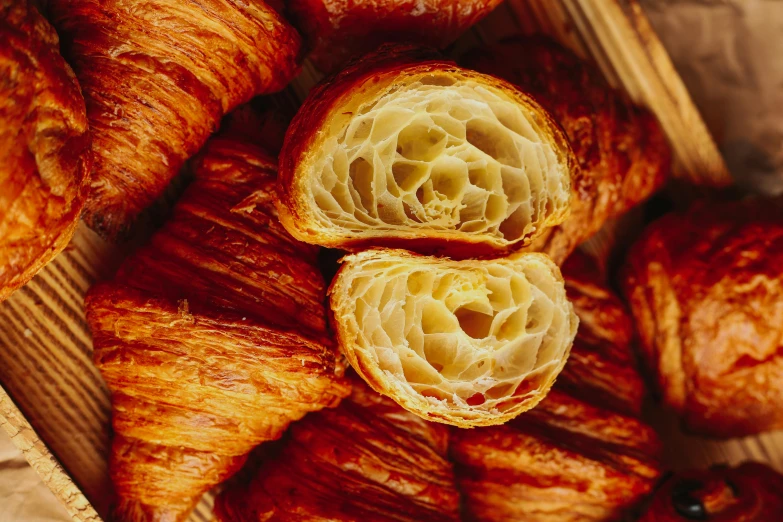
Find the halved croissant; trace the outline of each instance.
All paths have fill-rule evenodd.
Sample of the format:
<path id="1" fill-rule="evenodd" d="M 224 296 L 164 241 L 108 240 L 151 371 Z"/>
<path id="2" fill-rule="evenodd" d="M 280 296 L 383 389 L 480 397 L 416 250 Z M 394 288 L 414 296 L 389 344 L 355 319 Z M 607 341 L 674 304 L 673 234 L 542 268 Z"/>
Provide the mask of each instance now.
<path id="1" fill-rule="evenodd" d="M 692 470 L 678 473 L 667 480 L 659 489 L 645 514 L 641 517 L 640 522 L 688 522 L 693 521 L 716 522 L 759 522 L 783 520 L 783 476 L 764 464 L 753 462 L 746 462 L 736 467 L 716 466 L 707 470 Z"/>
<path id="2" fill-rule="evenodd" d="M 369 51 L 386 41 L 405 42 L 442 48 L 454 41 L 459 35 L 480 20 L 499 4 L 501 0 L 403 0 L 362 2 L 343 0 L 289 0 L 287 6 L 295 24 L 305 36 L 311 49 L 308 56 L 321 71 L 332 72 L 355 54 Z"/>
<path id="3" fill-rule="evenodd" d="M 27 0 L 4 1 L 0 2 L 0 116 L 0 302 L 27 282 L 65 247 L 73 235 L 88 192 L 91 159 L 88 127 L 84 100 L 72 71 L 59 54 L 59 42 L 56 32 Z"/>
<path id="4" fill-rule="evenodd" d="M 578 322 L 568 301 L 559 270 L 545 255 L 526 254 L 512 258 L 482 261 L 453 261 L 442 258 L 420 256 L 399 250 L 369 250 L 346 258 L 329 290 L 334 326 L 341 349 L 359 375 L 375 390 L 390 397 L 406 409 L 427 419 L 463 427 L 500 424 L 535 406 L 546 394 L 568 357 Z"/>
<path id="5" fill-rule="evenodd" d="M 568 293 L 580 318 L 580 326 L 569 360 L 553 389 L 537 407 L 505 425 L 473 430 L 452 430 L 450 456 L 455 461 L 458 483 L 464 495 L 466 520 L 485 521 L 575 522 L 619 520 L 635 508 L 654 487 L 660 472 L 659 462 L 660 444 L 654 431 L 638 418 L 644 391 L 642 380 L 636 370 L 629 343 L 632 335 L 630 322 L 618 298 L 610 292 L 589 261 L 577 253 L 563 267 Z"/>
<path id="6" fill-rule="evenodd" d="M 372 391 L 358 379 L 354 379 L 353 393 L 336 408 L 311 414 L 292 426 L 281 448 L 269 451 L 275 455 L 257 470 L 250 484 L 226 489 L 216 500 L 215 513 L 219 522 L 341 521 L 346 522 L 459 522 L 460 498 L 454 480 L 453 467 L 447 459 L 448 432 L 446 427 L 425 421 L 403 410 L 392 401 Z"/>
<path id="7" fill-rule="evenodd" d="M 300 46 L 299 35 L 276 11 L 261 0 L 200 0 L 196 1 L 152 0 L 137 2 L 118 0 L 49 0 L 53 23 L 63 37 L 64 48 L 84 90 L 95 155 L 91 195 L 84 218 L 92 228 L 111 239 L 121 235 L 139 213 L 159 196 L 186 160 L 198 151 L 218 125 L 222 116 L 251 97 L 283 88 L 298 71 L 297 58 Z"/>
<path id="8" fill-rule="evenodd" d="M 620 215 L 646 199 L 664 184 L 669 173 L 671 153 L 665 137 L 654 116 L 646 109 L 633 105 L 624 94 L 610 87 L 597 70 L 554 41 L 544 36 L 508 38 L 497 44 L 471 51 L 462 61 L 469 67 L 504 78 L 534 96 L 564 129 L 572 145 L 580 170 L 572 185 L 571 214 L 567 220 L 536 240 L 530 249 L 547 253 L 560 265 L 580 243 L 595 234 L 608 219 Z"/>
<path id="9" fill-rule="evenodd" d="M 544 230 L 563 221 L 568 214 L 572 154 L 565 136 L 546 111 L 528 96 L 502 80 L 457 67 L 431 53 L 414 47 L 386 46 L 312 90 L 288 130 L 280 159 L 281 221 L 294 236 L 303 241 L 333 247 L 400 246 L 427 251 L 469 255 L 527 245 Z"/>
<path id="10" fill-rule="evenodd" d="M 316 249 L 294 241 L 277 221 L 273 203 L 275 196 L 275 160 L 239 138 L 212 138 L 195 164 L 196 179 L 174 209 L 174 216 L 145 246 L 125 262 L 114 279 L 91 288 L 84 302 L 95 345 L 94 360 L 112 392 L 114 438 L 110 466 L 118 498 L 115 521 L 183 521 L 200 495 L 235 472 L 255 445 L 280 437 L 290 423 L 315 410 L 335 405 L 350 392 L 326 328 L 324 284 L 316 265 Z"/>

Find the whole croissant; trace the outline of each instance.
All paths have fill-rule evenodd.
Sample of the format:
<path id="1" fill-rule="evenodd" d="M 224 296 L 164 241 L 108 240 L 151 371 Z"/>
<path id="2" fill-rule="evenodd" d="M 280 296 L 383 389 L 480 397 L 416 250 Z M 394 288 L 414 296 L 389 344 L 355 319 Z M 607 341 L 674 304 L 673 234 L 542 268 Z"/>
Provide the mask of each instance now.
<path id="1" fill-rule="evenodd" d="M 519 248 L 567 218 L 571 193 L 571 171 L 575 161 L 565 136 L 549 114 L 529 96 L 505 81 L 460 67 L 432 52 L 412 46 L 382 46 L 312 90 L 289 127 L 280 157 L 280 219 L 293 236 L 305 242 L 344 249 L 383 246 L 468 257 Z"/>
<path id="2" fill-rule="evenodd" d="M 622 278 L 622 285 L 640 332 L 643 360 L 665 403 L 678 414 L 689 431 L 712 437 L 734 437 L 783 428 L 783 353 L 781 347 L 783 328 L 783 209 L 778 201 L 747 200 L 729 203 L 699 202 L 687 211 L 670 213 L 651 224 L 630 251 Z"/>
<path id="3" fill-rule="evenodd" d="M 111 239 L 121 236 L 137 214 L 157 198 L 186 160 L 198 151 L 218 125 L 222 116 L 251 97 L 283 88 L 298 71 L 299 35 L 279 14 L 262 0 L 151 0 L 140 2 L 117 0 L 50 0 L 49 7 L 53 23 L 62 36 L 66 56 L 74 68 L 84 91 L 95 154 L 91 195 L 84 218 L 92 228 Z"/>
<path id="4" fill-rule="evenodd" d="M 707 470 L 696 470 L 679 473 L 668 479 L 659 489 L 645 514 L 641 517 L 640 522 L 687 522 L 692 521 L 715 522 L 762 522 L 783 520 L 783 476 L 762 463 L 748 462 L 737 467 L 717 466 Z"/>
<path id="5" fill-rule="evenodd" d="M 293 240 L 278 222 L 274 208 L 275 188 L 275 161 L 258 148 L 235 137 L 212 138 L 194 165 L 196 179 L 176 206 L 171 220 L 140 250 L 124 263 L 114 279 L 91 288 L 84 303 L 95 346 L 94 360 L 112 392 L 114 438 L 109 469 L 119 498 L 114 516 L 119 521 L 184 521 L 200 495 L 235 472 L 255 445 L 280 437 L 289 424 L 311 411 L 336 405 L 349 391 L 326 328 L 324 284 L 316 265 L 316 249 Z"/>
<path id="6" fill-rule="evenodd" d="M 599 72 L 553 40 L 543 36 L 513 37 L 494 45 L 472 51 L 461 60 L 469 67 L 501 77 L 525 90 L 547 109 L 564 129 L 572 145 L 581 172 L 574 178 L 571 214 L 567 220 L 537 239 L 528 249 L 548 253 L 559 265 L 581 243 L 595 234 L 608 219 L 620 215 L 646 199 L 664 184 L 669 172 L 671 154 L 664 135 L 653 115 L 643 108 L 633 105 L 623 93 L 610 88 Z"/>
<path id="7" fill-rule="evenodd" d="M 631 324 L 618 298 L 609 291 L 592 262 L 577 252 L 563 265 L 568 294 L 580 319 L 580 325 L 570 358 L 552 390 L 537 407 L 502 426 L 470 430 L 452 430 L 450 453 L 456 464 L 457 480 L 465 499 L 466 520 L 503 522 L 511 520 L 538 522 L 614 521 L 631 512 L 643 498 L 651 492 L 659 475 L 660 444 L 654 431 L 639 419 L 644 388 L 635 366 L 629 344 L 632 337 Z"/>
<path id="8" fill-rule="evenodd" d="M 27 0 L 0 0 L 0 130 L 0 302 L 27 282 L 65 247 L 73 235 L 88 192 L 91 159 L 88 127 L 84 101 L 73 73 L 60 55 L 58 37 L 53 28 Z"/>
<path id="9" fill-rule="evenodd" d="M 353 55 L 371 50 L 386 41 L 403 42 L 442 48 L 454 41 L 459 35 L 480 20 L 499 4 L 501 0 L 400 0 L 388 1 L 320 0 L 289 0 L 287 6 L 295 23 L 307 39 L 310 49 L 309 58 L 323 72 L 333 72 Z"/>
<path id="10" fill-rule="evenodd" d="M 351 396 L 334 409 L 311 414 L 292 426 L 280 450 L 257 470 L 249 485 L 225 490 L 216 500 L 215 512 L 219 522 L 341 521 L 346 522 L 459 522 L 460 498 L 454 480 L 452 465 L 446 458 L 448 434 L 446 427 L 427 422 L 403 410 L 392 401 L 375 393 L 356 378 Z"/>

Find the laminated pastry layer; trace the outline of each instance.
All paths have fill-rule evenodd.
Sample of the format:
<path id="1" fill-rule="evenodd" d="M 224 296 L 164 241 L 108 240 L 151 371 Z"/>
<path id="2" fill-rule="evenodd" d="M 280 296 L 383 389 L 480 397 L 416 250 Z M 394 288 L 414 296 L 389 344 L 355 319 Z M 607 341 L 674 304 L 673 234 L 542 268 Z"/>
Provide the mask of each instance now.
<path id="1" fill-rule="evenodd" d="M 53 0 L 48 3 L 52 21 L 62 37 L 64 53 L 73 66 L 85 96 L 95 155 L 91 193 L 84 219 L 94 229 L 109 239 L 121 237 L 139 213 L 158 197 L 187 160 L 195 154 L 217 128 L 223 115 L 254 96 L 282 89 L 298 72 L 299 36 L 277 11 L 261 0 L 199 0 L 183 2 L 179 0 L 150 0 L 139 2 L 120 0 Z"/>
<path id="2" fill-rule="evenodd" d="M 524 245 L 567 216 L 570 199 L 570 152 L 560 131 L 540 107 L 518 90 L 493 78 L 442 64 L 419 64 L 415 61 L 397 66 L 374 65 L 377 55 L 357 64 L 358 73 L 350 69 L 320 87 L 304 104 L 288 132 L 281 163 L 282 202 L 281 219 L 294 236 L 311 243 L 342 247 L 365 245 L 403 246 L 430 252 L 439 245 L 448 254 L 461 245 L 478 245 L 489 251 Z"/>
<path id="3" fill-rule="evenodd" d="M 391 397 L 406 408 L 428 419 L 463 426 L 499 424 L 534 406 L 545 394 L 567 358 L 578 322 L 567 299 L 559 272 L 547 258 L 535 254 L 491 261 L 456 261 L 412 255 L 402 251 L 375 250 L 347 257 L 330 290 L 331 306 L 342 351 L 363 378 L 378 391 Z"/>
<path id="4" fill-rule="evenodd" d="M 114 516 L 117 521 L 184 520 L 202 494 L 237 471 L 255 445 L 279 438 L 290 423 L 315 410 L 336 405 L 349 390 L 326 327 L 324 283 L 316 265 L 317 249 L 294 241 L 277 221 L 275 209 L 275 161 L 255 146 L 233 136 L 212 139 L 194 164 L 196 179 L 174 208 L 174 215 L 149 243 L 124 262 L 115 278 L 90 289 L 85 304 L 95 348 L 94 360 L 112 392 L 114 438 L 109 469 L 118 495 Z"/>
<path id="5" fill-rule="evenodd" d="M 89 174 L 91 162 L 90 143 L 84 100 L 73 72 L 60 55 L 58 35 L 39 12 L 25 0 L 0 2 L 0 125 L 0 302 L 27 282 L 65 247 L 73 235 L 89 189 Z"/>
<path id="6" fill-rule="evenodd" d="M 216 500 L 215 513 L 219 522 L 297 521 L 400 522 L 455 522 L 459 521 L 460 497 L 455 483 L 452 464 L 447 460 L 448 431 L 444 426 L 428 422 L 402 409 L 392 401 L 372 391 L 356 378 L 351 396 L 334 409 L 311 414 L 293 426 L 280 446 L 269 451 L 270 458 L 254 471 L 251 482 L 227 488 Z"/>

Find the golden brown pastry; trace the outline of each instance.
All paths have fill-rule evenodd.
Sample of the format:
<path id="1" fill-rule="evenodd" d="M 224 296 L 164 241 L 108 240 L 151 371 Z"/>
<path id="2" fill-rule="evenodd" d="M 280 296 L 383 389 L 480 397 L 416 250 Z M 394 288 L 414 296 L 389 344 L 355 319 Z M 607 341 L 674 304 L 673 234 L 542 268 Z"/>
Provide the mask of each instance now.
<path id="1" fill-rule="evenodd" d="M 680 473 L 670 478 L 661 486 L 640 522 L 688 522 L 692 521 L 715 522 L 769 522 L 783 520 L 783 476 L 763 464 L 752 462 L 747 462 L 735 468 L 716 466 L 709 470 L 697 470 Z"/>
<path id="2" fill-rule="evenodd" d="M 299 35 L 277 12 L 261 0 L 152 0 L 141 2 L 118 0 L 49 0 L 53 23 L 63 37 L 64 48 L 83 88 L 93 137 L 94 165 L 91 195 L 84 218 L 92 228 L 109 238 L 120 236 L 139 213 L 159 196 L 186 160 L 198 151 L 226 113 L 255 95 L 282 89 L 298 71 L 296 60 L 300 45 Z"/>
<path id="3" fill-rule="evenodd" d="M 385 46 L 313 89 L 289 127 L 280 158 L 281 221 L 296 238 L 311 243 L 352 250 L 364 246 L 392 246 L 468 257 L 524 245 L 567 217 L 570 197 L 570 175 L 574 162 L 565 135 L 542 108 L 527 95 L 502 80 L 470 71 L 415 47 Z"/>
<path id="4" fill-rule="evenodd" d="M 578 321 L 568 300 L 559 269 L 543 254 L 527 254 L 505 259 L 478 261 L 454 261 L 443 258 L 419 256 L 405 251 L 378 249 L 346 257 L 329 290 L 334 329 L 342 352 L 360 376 L 376 391 L 390 397 L 406 409 L 429 420 L 465 427 L 501 424 L 536 405 L 546 394 L 565 363 L 573 341 Z"/>
<path id="5" fill-rule="evenodd" d="M 622 284 L 640 333 L 643 359 L 665 403 L 680 415 L 684 425 L 689 431 L 713 437 L 733 437 L 783 428 L 783 355 L 781 348 L 783 329 L 783 207 L 777 202 L 749 200 L 735 203 L 700 203 L 684 213 L 671 213 L 651 224 L 629 253 Z"/>
<path id="6" fill-rule="evenodd" d="M 145 246 L 123 264 L 114 279 L 91 288 L 85 306 L 95 345 L 94 360 L 112 392 L 114 438 L 110 468 L 118 498 L 115 521 L 183 521 L 200 495 L 235 472 L 255 445 L 280 437 L 289 424 L 311 411 L 336 405 L 349 391 L 326 328 L 324 284 L 316 266 L 316 249 L 294 241 L 277 221 L 273 203 L 275 195 L 275 160 L 237 137 L 212 138 L 195 163 L 195 180 L 175 208 L 173 218 Z"/>
<path id="7" fill-rule="evenodd" d="M 375 1 L 335 0 L 288 0 L 287 6 L 294 22 L 307 39 L 311 50 L 309 57 L 320 70 L 327 72 L 333 72 L 353 55 L 371 50 L 384 42 L 404 42 L 442 48 L 454 41 L 459 35 L 484 17 L 499 4 L 501 0 L 397 0 Z"/>
<path id="8" fill-rule="evenodd" d="M 59 42 L 56 32 L 27 0 L 0 0 L 0 125 L 0 302 L 27 282 L 65 247 L 74 233 L 89 187 L 89 175 L 91 159 L 88 128 L 84 100 L 72 71 L 59 54 Z"/>
<path id="9" fill-rule="evenodd" d="M 344 522 L 459 522 L 459 494 L 455 485 L 452 465 L 447 459 L 448 432 L 446 427 L 425 421 L 403 410 L 392 401 L 377 394 L 355 378 L 352 395 L 336 408 L 311 414 L 292 426 L 280 450 L 271 451 L 275 456 L 260 467 L 248 485 L 226 489 L 217 499 L 214 511 L 219 522 L 339 521 Z"/>
<path id="10" fill-rule="evenodd" d="M 647 198 L 665 183 L 669 171 L 671 154 L 664 135 L 653 115 L 643 108 L 633 105 L 623 93 L 610 88 L 598 71 L 552 40 L 543 36 L 509 38 L 498 44 L 472 51 L 463 60 L 468 67 L 503 78 L 521 87 L 547 109 L 564 129 L 572 145 L 581 173 L 574 178 L 571 215 L 564 223 L 542 236 L 531 246 L 531 250 L 546 252 L 559 264 L 581 243 L 596 233 L 607 219 L 620 215 Z"/>
<path id="11" fill-rule="evenodd" d="M 638 418 L 644 391 L 642 380 L 636 370 L 629 343 L 632 337 L 631 325 L 618 298 L 610 292 L 589 261 L 576 252 L 563 267 L 568 293 L 580 318 L 580 325 L 568 363 L 552 390 L 536 408 L 502 426 L 472 430 L 452 430 L 450 455 L 456 463 L 457 480 L 465 499 L 465 520 L 492 521 L 560 522 L 615 521 L 632 511 L 653 488 L 659 475 L 660 444 L 654 431 Z"/>

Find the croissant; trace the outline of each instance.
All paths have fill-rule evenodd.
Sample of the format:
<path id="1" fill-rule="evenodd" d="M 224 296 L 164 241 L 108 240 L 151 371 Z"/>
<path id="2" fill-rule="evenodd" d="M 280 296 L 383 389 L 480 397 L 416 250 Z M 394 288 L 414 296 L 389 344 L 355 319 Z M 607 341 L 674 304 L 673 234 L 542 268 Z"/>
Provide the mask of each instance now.
<path id="1" fill-rule="evenodd" d="M 527 254 L 513 258 L 481 261 L 453 261 L 442 258 L 420 256 L 399 250 L 369 250 L 346 258 L 329 290 L 334 329 L 342 352 L 360 376 L 376 391 L 388 396 L 406 409 L 429 420 L 465 427 L 500 424 L 535 406 L 546 394 L 567 359 L 578 323 L 566 295 L 560 271 L 545 255 Z"/>
<path id="2" fill-rule="evenodd" d="M 622 286 L 640 331 L 642 356 L 664 402 L 680 416 L 686 429 L 695 433 L 716 437 L 732 437 L 783 428 L 783 355 L 780 350 L 780 341 L 783 336 L 783 273 L 780 269 L 783 258 L 783 207 L 774 202 L 749 200 L 741 202 L 695 204 L 689 211 L 668 214 L 650 225 L 630 251 L 622 278 Z"/>
<path id="3" fill-rule="evenodd" d="M 216 499 L 215 512 L 218 522 L 342 521 L 347 522 L 459 522 L 460 498 L 454 480 L 453 466 L 447 461 L 448 432 L 446 427 L 425 421 L 403 410 L 392 401 L 375 393 L 356 379 L 351 396 L 334 409 L 311 414 L 292 426 L 282 448 L 274 452 L 275 457 L 261 466 L 248 485 L 226 490 Z"/>
<path id="4" fill-rule="evenodd" d="M 200 495 L 238 470 L 254 445 L 280 437 L 289 424 L 311 411 L 336 405 L 350 391 L 326 328 L 324 284 L 316 266 L 317 249 L 293 241 L 276 219 L 273 201 L 275 197 L 275 160 L 237 137 L 212 138 L 194 165 L 195 180 L 175 207 L 173 217 L 142 249 L 124 262 L 114 279 L 91 288 L 84 302 L 94 341 L 94 360 L 112 392 L 114 439 L 109 467 L 118 497 L 115 521 L 183 521 Z"/>
<path id="5" fill-rule="evenodd" d="M 94 229 L 111 240 L 121 237 L 139 213 L 159 196 L 187 159 L 198 151 L 226 113 L 253 96 L 282 89 L 298 71 L 297 59 L 301 40 L 294 29 L 273 9 L 261 0 L 197 0 L 185 2 L 177 0 L 151 0 L 139 3 L 120 0 L 49 0 L 51 19 L 62 36 L 66 56 L 74 68 L 84 91 L 95 156 L 91 194 L 83 218 Z"/>
<path id="6" fill-rule="evenodd" d="M 73 72 L 60 56 L 57 33 L 27 0 L 0 0 L 0 141 L 0 302 L 27 282 L 68 244 L 74 232 L 89 189 L 89 175 L 91 160 L 89 136 L 84 100 Z"/>
<path id="7" fill-rule="evenodd" d="M 573 148 L 580 172 L 573 180 L 570 218 L 540 237 L 530 248 L 547 253 L 560 265 L 580 243 L 596 233 L 609 218 L 619 216 L 646 199 L 664 184 L 669 172 L 671 154 L 665 136 L 653 115 L 643 108 L 633 105 L 623 93 L 610 88 L 599 72 L 550 38 L 538 35 L 531 37 L 512 37 L 493 45 L 471 51 L 462 60 L 468 67 L 503 78 L 525 90 L 547 109 L 564 129 Z"/>
<path id="8" fill-rule="evenodd" d="M 717 522 L 759 522 L 783 520 L 783 476 L 765 465 L 754 462 L 747 462 L 737 467 L 717 466 L 709 470 L 687 471 L 671 477 L 661 486 L 640 522 L 683 522 L 694 521 Z"/>
<path id="9" fill-rule="evenodd" d="M 573 255 L 563 267 L 568 295 L 580 319 L 580 325 L 569 360 L 553 389 L 537 407 L 504 425 L 474 430 L 452 430 L 449 454 L 456 465 L 457 480 L 465 500 L 465 520 L 487 521 L 574 522 L 618 520 L 633 511 L 640 501 L 652 491 L 659 475 L 660 444 L 654 431 L 638 418 L 644 393 L 643 383 L 635 367 L 629 344 L 632 337 L 631 324 L 619 300 L 598 277 L 595 265 L 585 258 L 575 259 Z"/>
<path id="10" fill-rule="evenodd" d="M 468 256 L 525 245 L 549 227 L 564 221 L 569 208 L 572 153 L 563 132 L 535 101 L 506 82 L 459 67 L 416 47 L 385 46 L 313 89 L 289 127 L 280 157 L 280 219 L 292 235 L 301 241 L 352 250 L 364 246 L 391 246 Z"/>
<path id="11" fill-rule="evenodd" d="M 402 0 L 371 2 L 359 2 L 347 0 L 289 0 L 287 6 L 295 24 L 307 39 L 310 48 L 309 59 L 322 71 L 333 72 L 353 55 L 371 50 L 386 41 L 401 41 L 422 45 L 442 48 L 453 42 L 459 35 L 484 17 L 499 4 L 501 0 Z"/>

